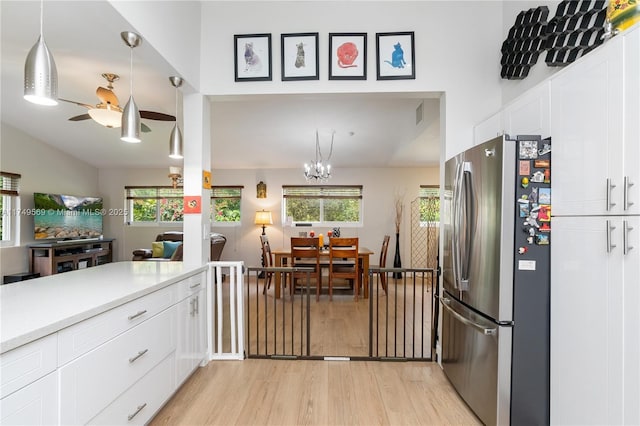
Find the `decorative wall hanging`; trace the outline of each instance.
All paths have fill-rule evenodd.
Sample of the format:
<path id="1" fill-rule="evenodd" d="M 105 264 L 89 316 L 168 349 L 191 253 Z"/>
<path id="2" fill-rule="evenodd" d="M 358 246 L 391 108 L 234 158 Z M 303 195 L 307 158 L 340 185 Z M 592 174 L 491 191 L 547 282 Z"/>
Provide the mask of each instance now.
<path id="1" fill-rule="evenodd" d="M 546 21 L 548 16 L 549 10 L 545 5 L 537 8 L 532 8 L 526 11 L 522 11 L 517 15 L 515 24 L 510 28 L 508 38 L 502 43 L 501 76 L 504 79 L 524 79 L 528 74 L 531 66 L 535 65 L 538 59 L 540 53 L 544 50 Z"/>
<path id="2" fill-rule="evenodd" d="M 281 63 L 282 81 L 301 80 L 319 80 L 319 62 L 318 39 L 318 32 L 314 33 L 281 34 Z"/>
<path id="3" fill-rule="evenodd" d="M 271 46 L 271 34 L 248 34 L 246 35 L 234 35 L 234 49 L 235 55 L 234 59 L 235 71 L 235 81 L 272 81 Z"/>
<path id="4" fill-rule="evenodd" d="M 366 72 L 367 58 L 366 52 L 367 42 L 367 33 L 329 33 L 329 80 L 366 80 L 367 76 Z"/>
<path id="5" fill-rule="evenodd" d="M 415 79 L 415 61 L 414 32 L 397 32 L 393 33 L 376 33 L 376 45 L 377 55 L 376 60 L 377 80 L 408 79 Z"/>
<path id="6" fill-rule="evenodd" d="M 562 1 L 558 4 L 555 16 L 548 22 L 545 33 L 547 54 L 545 60 L 548 66 L 566 66 L 605 42 L 607 5 L 605 0 L 598 0 L 594 1 L 584 0 L 582 1 Z"/>

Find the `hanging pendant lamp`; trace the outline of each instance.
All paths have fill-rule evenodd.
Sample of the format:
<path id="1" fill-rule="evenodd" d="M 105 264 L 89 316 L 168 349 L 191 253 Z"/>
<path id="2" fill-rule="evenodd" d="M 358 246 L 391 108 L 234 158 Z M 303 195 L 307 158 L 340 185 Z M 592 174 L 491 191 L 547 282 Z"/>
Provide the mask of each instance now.
<path id="1" fill-rule="evenodd" d="M 142 39 L 137 33 L 125 31 L 121 33 L 121 37 L 126 45 L 130 47 L 130 97 L 124 108 L 122 113 L 121 134 L 121 141 L 132 143 L 137 143 L 141 142 L 140 134 L 141 130 L 141 118 L 139 109 L 135 103 L 133 96 L 133 49 L 141 44 Z"/>
<path id="2" fill-rule="evenodd" d="M 43 32 L 43 6 L 44 0 L 41 0 L 40 15 L 40 35 L 36 43 L 31 49 L 25 61 L 24 76 L 24 99 L 32 103 L 49 106 L 53 106 L 58 104 L 58 78 L 56 65 L 54 59 L 45 42 Z"/>
<path id="3" fill-rule="evenodd" d="M 182 134 L 178 125 L 178 88 L 182 86 L 183 80 L 181 77 L 173 76 L 168 78 L 175 89 L 176 115 L 176 121 L 170 135 L 170 151 L 169 156 L 170 158 L 181 159 L 183 158 L 183 141 Z"/>

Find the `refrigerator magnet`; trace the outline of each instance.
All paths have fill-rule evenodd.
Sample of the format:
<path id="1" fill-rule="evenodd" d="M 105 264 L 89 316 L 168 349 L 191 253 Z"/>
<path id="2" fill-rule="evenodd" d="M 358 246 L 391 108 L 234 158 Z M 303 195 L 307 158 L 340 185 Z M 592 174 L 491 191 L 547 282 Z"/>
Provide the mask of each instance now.
<path id="1" fill-rule="evenodd" d="M 536 234 L 535 239 L 535 243 L 538 245 L 549 245 L 549 235 L 547 234 Z"/>
<path id="2" fill-rule="evenodd" d="M 534 162 L 534 167 L 537 168 L 549 168 L 550 166 L 550 161 L 546 159 L 536 159 Z"/>
<path id="3" fill-rule="evenodd" d="M 531 173 L 530 161 L 528 160 L 520 160 L 519 163 L 519 175 L 522 176 L 529 176 Z"/>
<path id="4" fill-rule="evenodd" d="M 534 204 L 538 202 L 538 187 L 532 187 L 531 190 L 531 192 L 528 197 L 528 198 L 532 204 L 533 202 Z"/>
<path id="5" fill-rule="evenodd" d="M 548 143 L 543 143 L 543 145 L 541 149 L 539 149 L 538 154 L 540 156 L 542 156 L 550 152 L 551 152 L 551 145 Z"/>
<path id="6" fill-rule="evenodd" d="M 538 156 L 538 148 L 537 141 L 533 141 L 521 140 L 519 143 L 519 156 L 521 160 L 530 159 L 536 159 Z"/>
<path id="7" fill-rule="evenodd" d="M 529 207 L 529 203 L 523 203 L 519 202 L 518 205 L 519 213 L 519 217 L 524 218 L 529 216 L 530 211 Z"/>
<path id="8" fill-rule="evenodd" d="M 540 188 L 538 192 L 538 199 L 540 204 L 550 204 L 551 202 L 551 188 Z"/>
<path id="9" fill-rule="evenodd" d="M 544 182 L 544 173 L 541 171 L 536 171 L 531 178 L 531 182 L 542 183 Z"/>

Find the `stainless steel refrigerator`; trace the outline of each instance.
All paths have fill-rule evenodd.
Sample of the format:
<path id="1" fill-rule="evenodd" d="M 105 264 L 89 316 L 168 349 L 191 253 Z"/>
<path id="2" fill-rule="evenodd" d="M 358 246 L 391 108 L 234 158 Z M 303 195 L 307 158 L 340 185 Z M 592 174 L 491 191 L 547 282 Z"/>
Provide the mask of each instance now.
<path id="1" fill-rule="evenodd" d="M 443 280 L 442 366 L 447 377 L 464 400 L 485 424 L 549 424 L 549 319 L 551 171 L 551 140 L 524 134 L 511 139 L 507 136 L 499 137 L 465 151 L 446 162 L 442 223 L 444 231 Z"/>

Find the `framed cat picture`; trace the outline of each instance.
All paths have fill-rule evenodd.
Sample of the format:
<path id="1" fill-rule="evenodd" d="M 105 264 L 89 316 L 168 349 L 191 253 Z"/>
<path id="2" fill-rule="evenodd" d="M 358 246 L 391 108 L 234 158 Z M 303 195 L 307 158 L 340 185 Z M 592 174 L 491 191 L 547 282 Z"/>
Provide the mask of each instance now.
<path id="1" fill-rule="evenodd" d="M 377 56 L 376 60 L 377 80 L 411 79 L 415 79 L 415 59 L 414 32 L 395 32 L 391 33 L 376 33 L 376 46 Z"/>
<path id="2" fill-rule="evenodd" d="M 367 40 L 367 33 L 329 33 L 329 80 L 366 80 L 367 76 L 366 70 L 367 58 L 366 54 Z"/>
<path id="3" fill-rule="evenodd" d="M 319 80 L 319 62 L 318 39 L 318 32 L 313 33 L 297 33 L 281 34 L 281 63 L 282 81 L 303 80 Z"/>
<path id="4" fill-rule="evenodd" d="M 248 34 L 244 35 L 234 35 L 234 46 L 235 56 L 234 61 L 236 82 L 245 81 L 272 81 L 272 75 L 271 34 Z"/>

